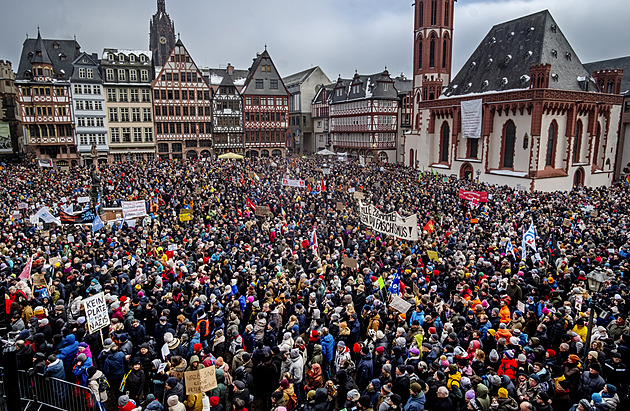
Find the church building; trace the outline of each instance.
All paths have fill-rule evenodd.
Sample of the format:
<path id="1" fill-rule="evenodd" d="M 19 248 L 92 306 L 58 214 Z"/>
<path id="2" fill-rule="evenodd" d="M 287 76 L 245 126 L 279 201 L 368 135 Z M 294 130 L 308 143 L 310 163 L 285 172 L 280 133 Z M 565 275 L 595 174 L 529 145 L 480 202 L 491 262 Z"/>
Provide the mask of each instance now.
<path id="1" fill-rule="evenodd" d="M 157 11 L 152 17 L 150 24 L 150 37 L 149 48 L 153 55 L 152 60 L 156 69 L 156 73 L 164 65 L 176 44 L 175 30 L 174 25 L 170 17 L 166 12 L 165 4 L 165 0 L 157 0 Z"/>
<path id="2" fill-rule="evenodd" d="M 404 162 L 421 169 L 432 169 L 443 175 L 450 175 L 529 190 L 568 190 L 577 185 L 598 186 L 609 185 L 613 179 L 617 146 L 617 127 L 620 118 L 622 99 L 618 90 L 623 71 L 612 67 L 591 74 L 586 70 L 550 13 L 546 10 L 494 26 L 485 37 L 455 77 L 451 78 L 454 0 L 415 0 L 414 52 L 414 108 L 412 129 L 405 141 Z M 603 88 L 600 84 L 613 84 Z"/>

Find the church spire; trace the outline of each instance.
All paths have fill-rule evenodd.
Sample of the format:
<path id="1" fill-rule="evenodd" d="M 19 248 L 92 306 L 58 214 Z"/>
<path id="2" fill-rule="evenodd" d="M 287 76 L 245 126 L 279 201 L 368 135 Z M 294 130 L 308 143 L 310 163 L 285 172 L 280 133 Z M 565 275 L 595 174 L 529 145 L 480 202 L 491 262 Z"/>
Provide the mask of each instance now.
<path id="1" fill-rule="evenodd" d="M 157 5 L 158 13 L 166 13 L 165 6 L 165 0 L 157 0 Z"/>

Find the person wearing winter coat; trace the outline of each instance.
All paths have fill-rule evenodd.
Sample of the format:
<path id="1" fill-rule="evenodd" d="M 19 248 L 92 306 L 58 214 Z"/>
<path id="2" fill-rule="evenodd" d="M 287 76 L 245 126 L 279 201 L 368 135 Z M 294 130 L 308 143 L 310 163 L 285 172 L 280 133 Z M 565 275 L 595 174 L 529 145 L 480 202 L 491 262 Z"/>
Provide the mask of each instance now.
<path id="1" fill-rule="evenodd" d="M 593 363 L 589 365 L 589 370 L 585 371 L 582 373 L 578 387 L 578 391 L 579 395 L 583 398 L 590 398 L 593 393 L 597 393 L 603 389 L 606 383 L 599 373 L 600 371 L 600 367 L 598 363 Z"/>
<path id="2" fill-rule="evenodd" d="M 122 352 L 118 351 L 118 347 L 115 346 L 110 349 L 111 354 L 105 359 L 103 370 L 104 373 L 107 377 L 110 383 L 110 387 L 118 392 L 121 383 L 125 373 L 125 357 Z"/>
<path id="3" fill-rule="evenodd" d="M 124 390 L 127 392 L 131 399 L 135 401 L 136 403 L 140 403 L 140 401 L 143 396 L 144 389 L 146 376 L 139 359 L 135 359 L 133 363 L 132 367 L 127 377 Z"/>
<path id="4" fill-rule="evenodd" d="M 171 377 L 166 380 L 164 398 L 168 400 L 173 396 L 175 396 L 181 401 L 184 397 L 184 393 L 183 386 L 175 377 Z"/>
<path id="5" fill-rule="evenodd" d="M 514 398 L 509 397 L 508 392 L 505 388 L 500 388 L 498 391 L 498 398 L 496 398 L 496 401 L 498 403 L 498 407 L 496 409 L 499 411 L 519 411 L 519 406 Z M 493 398 L 493 404 L 495 401 Z"/>
<path id="6" fill-rule="evenodd" d="M 363 346 L 360 352 L 362 357 L 358 364 L 356 372 L 356 383 L 360 391 L 363 391 L 367 386 L 374 376 L 373 371 L 373 363 L 372 354 L 369 350 L 367 346 Z"/>
<path id="7" fill-rule="evenodd" d="M 95 399 L 99 402 L 99 409 L 104 411 L 104 404 L 108 399 L 108 390 L 100 391 L 99 379 L 105 375 L 93 365 L 87 369 L 88 381 L 87 386 L 91 391 L 94 395 Z"/>
<path id="8" fill-rule="evenodd" d="M 314 363 L 311 368 L 306 374 L 307 380 L 304 388 L 306 392 L 319 388 L 323 387 L 324 382 L 323 380 L 321 367 L 319 363 Z"/>
<path id="9" fill-rule="evenodd" d="M 303 393 L 302 387 L 304 365 L 303 358 L 298 349 L 295 348 L 290 351 L 290 361 L 289 372 L 292 377 L 292 381 L 295 391 L 301 402 L 303 397 L 302 395 Z"/>
<path id="10" fill-rule="evenodd" d="M 172 395 L 167 398 L 168 411 L 186 411 L 186 409 L 185 405 L 181 402 L 180 401 L 177 395 Z"/>
<path id="11" fill-rule="evenodd" d="M 331 371 L 330 366 L 333 360 L 335 348 L 335 344 L 333 336 L 329 334 L 328 328 L 324 327 L 322 330 L 322 336 L 320 340 L 322 348 L 323 367 L 324 377 L 326 379 L 330 379 L 331 375 Z"/>
<path id="12" fill-rule="evenodd" d="M 64 368 L 62 361 L 58 359 L 56 355 L 53 354 L 48 357 L 44 371 L 44 376 L 52 377 L 61 380 L 65 380 L 66 376 Z"/>
<path id="13" fill-rule="evenodd" d="M 140 406 L 136 406 L 135 402 L 134 401 L 130 399 L 128 395 L 121 395 L 118 400 L 118 411 L 142 411 L 142 407 Z"/>
<path id="14" fill-rule="evenodd" d="M 76 338 L 74 334 L 70 334 L 65 337 L 61 345 L 60 351 L 57 355 L 57 358 L 63 361 L 64 369 L 67 375 L 72 375 L 73 364 L 78 352 L 78 348 L 79 344 L 76 342 Z"/>
<path id="15" fill-rule="evenodd" d="M 403 411 L 423 411 L 425 408 L 426 398 L 424 392 L 424 387 L 419 382 L 415 382 L 410 385 L 410 394 L 409 398 L 404 406 Z"/>
<path id="16" fill-rule="evenodd" d="M 186 399 L 183 403 L 187 410 L 188 411 L 203 411 L 203 394 L 199 393 L 195 393 L 193 394 L 189 394 Z"/>
<path id="17" fill-rule="evenodd" d="M 84 354 L 79 354 L 76 359 L 72 371 L 76 379 L 76 383 L 87 388 L 88 378 L 87 370 L 92 366 L 92 359 L 88 357 Z"/>
<path id="18" fill-rule="evenodd" d="M 617 389 L 614 385 L 606 384 L 603 389 L 599 393 L 602 399 L 603 403 L 605 403 L 611 411 L 615 411 L 620 402 L 620 399 L 617 393 Z"/>
<path id="19" fill-rule="evenodd" d="M 518 366 L 516 359 L 514 357 L 514 350 L 507 350 L 503 353 L 503 357 L 497 373 L 499 376 L 504 375 L 508 376 L 511 381 L 515 379 Z"/>

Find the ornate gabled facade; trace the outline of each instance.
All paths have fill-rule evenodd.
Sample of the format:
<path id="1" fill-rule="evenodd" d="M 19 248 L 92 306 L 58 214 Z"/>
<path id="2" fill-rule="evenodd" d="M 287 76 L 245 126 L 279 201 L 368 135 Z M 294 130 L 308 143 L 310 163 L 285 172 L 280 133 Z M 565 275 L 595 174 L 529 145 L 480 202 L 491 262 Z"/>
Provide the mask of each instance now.
<path id="1" fill-rule="evenodd" d="M 82 164 L 103 163 L 107 162 L 109 147 L 107 136 L 106 116 L 103 85 L 100 69 L 100 60 L 96 53 L 90 54 L 83 52 L 72 62 L 73 72 L 70 80 L 71 86 L 72 106 L 78 153 Z"/>
<path id="2" fill-rule="evenodd" d="M 245 153 L 244 136 L 244 122 L 243 99 L 240 93 L 244 85 L 248 74 L 248 70 L 237 70 L 229 62 L 226 68 L 212 69 L 204 69 L 204 76 L 213 90 L 212 101 L 212 117 L 215 154 L 220 154 L 227 152 Z"/>
<path id="3" fill-rule="evenodd" d="M 185 158 L 192 161 L 200 156 L 208 156 L 213 146 L 212 137 L 212 113 L 211 90 L 202 73 L 193 60 L 182 42 L 178 40 L 169 57 L 153 82 L 152 86 L 153 92 L 158 155 L 163 159 L 181 160 Z"/>
<path id="4" fill-rule="evenodd" d="M 80 45 L 74 40 L 44 40 L 38 30 L 37 39 L 27 39 L 24 43 L 15 83 L 18 88 L 18 95 L 23 123 L 23 132 L 27 155 L 39 158 L 52 159 L 55 164 L 63 167 L 78 164 L 71 105 L 70 79 L 73 69 L 72 63 L 80 53 Z"/>
<path id="5" fill-rule="evenodd" d="M 152 60 L 157 70 L 164 65 L 176 43 L 175 31 L 174 24 L 166 11 L 165 4 L 165 0 L 157 0 L 157 11 L 152 17 L 150 24 L 150 31 L 149 48 L 152 53 Z"/>
<path id="6" fill-rule="evenodd" d="M 15 85 L 15 74 L 13 71 L 11 61 L 0 60 L 0 155 L 18 158 L 23 154 L 23 145 L 20 136 L 22 135 L 21 122 L 21 114 L 17 96 L 17 89 Z"/>
<path id="7" fill-rule="evenodd" d="M 322 84 L 318 86 L 318 90 L 315 95 L 312 101 L 312 106 L 311 110 L 312 114 L 313 127 L 315 146 L 315 152 L 326 149 L 330 150 L 332 147 L 332 140 L 330 132 L 330 105 L 332 94 L 335 84 Z"/>
<path id="8" fill-rule="evenodd" d="M 435 100 L 416 99 L 414 106 L 414 128 L 405 141 L 405 163 L 436 170 L 442 174 L 471 178 L 494 184 L 505 184 L 518 188 L 543 191 L 568 190 L 575 185 L 601 186 L 610 184 L 613 178 L 614 154 L 617 144 L 617 126 L 620 115 L 622 96 L 601 93 L 548 11 L 543 11 L 494 26 L 457 75 Z"/>
<path id="9" fill-rule="evenodd" d="M 255 57 L 245 82 L 242 93 L 244 99 L 245 123 L 245 147 L 247 156 L 255 157 L 284 156 L 291 146 L 288 137 L 288 101 L 289 93 L 268 52 L 266 50 Z"/>
<path id="10" fill-rule="evenodd" d="M 398 93 L 388 71 L 386 70 L 381 73 L 370 75 L 359 75 L 357 72 L 351 80 L 338 79 L 330 97 L 330 129 L 333 147 L 336 152 L 348 152 L 353 155 L 363 155 L 375 161 L 388 162 L 396 162 L 398 122 Z"/>
<path id="11" fill-rule="evenodd" d="M 109 48 L 103 51 L 101 62 L 109 140 L 109 162 L 151 161 L 155 159 L 155 144 L 151 87 L 153 76 L 153 66 L 151 62 L 151 53 L 147 51 L 115 49 Z"/>

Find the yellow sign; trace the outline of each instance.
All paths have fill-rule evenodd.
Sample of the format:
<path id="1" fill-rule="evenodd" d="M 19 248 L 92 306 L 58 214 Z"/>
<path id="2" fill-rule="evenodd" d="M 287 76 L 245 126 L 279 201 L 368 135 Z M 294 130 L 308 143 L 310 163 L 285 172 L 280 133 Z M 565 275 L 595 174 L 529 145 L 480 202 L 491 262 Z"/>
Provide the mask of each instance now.
<path id="1" fill-rule="evenodd" d="M 180 222 L 184 222 L 192 220 L 191 219 L 191 214 L 187 213 L 185 214 L 179 214 L 179 218 Z"/>
<path id="2" fill-rule="evenodd" d="M 434 261 L 438 261 L 439 259 L 438 253 L 436 251 L 428 250 L 427 249 L 427 254 L 430 259 Z"/>

